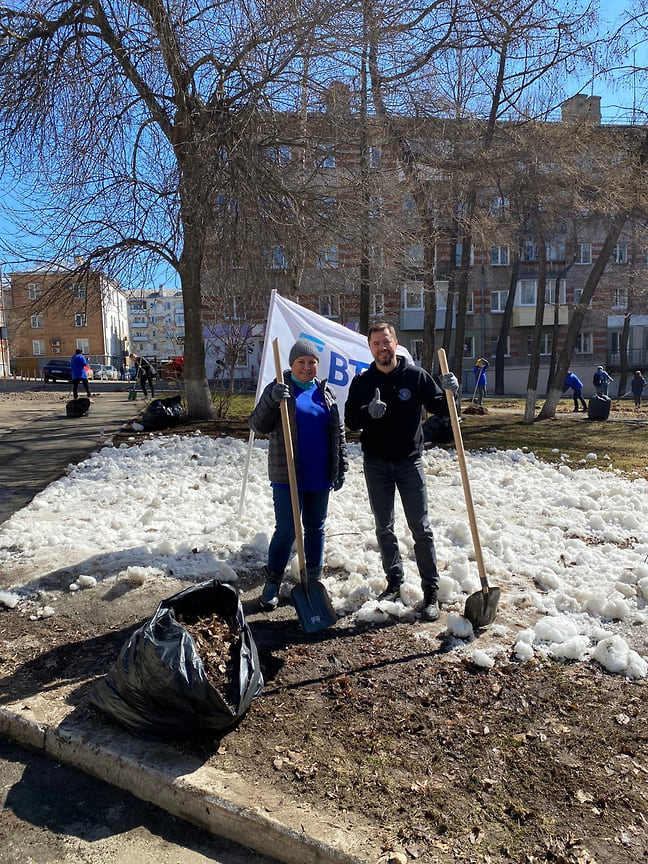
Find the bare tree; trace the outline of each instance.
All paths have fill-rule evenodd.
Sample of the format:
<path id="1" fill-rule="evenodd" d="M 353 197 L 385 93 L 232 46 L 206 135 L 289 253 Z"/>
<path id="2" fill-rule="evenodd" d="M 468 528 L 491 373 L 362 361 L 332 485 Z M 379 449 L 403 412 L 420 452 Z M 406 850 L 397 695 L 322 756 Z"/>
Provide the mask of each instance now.
<path id="1" fill-rule="evenodd" d="M 82 254 L 86 261 L 112 272 L 135 255 L 146 261 L 164 260 L 179 273 L 185 311 L 185 386 L 189 412 L 198 417 L 211 417 L 213 408 L 205 373 L 201 280 L 206 247 L 218 216 L 214 205 L 220 190 L 243 181 L 248 188 L 261 183 L 266 171 L 250 147 L 263 112 L 291 106 L 303 46 L 315 44 L 316 28 L 327 20 L 330 9 L 325 3 L 235 2 L 202 5 L 186 0 L 105 3 L 100 0 L 39 0 L 23 6 L 0 6 L 0 127 L 3 143 L 2 167 L 33 177 L 34 194 L 56 255 Z"/>

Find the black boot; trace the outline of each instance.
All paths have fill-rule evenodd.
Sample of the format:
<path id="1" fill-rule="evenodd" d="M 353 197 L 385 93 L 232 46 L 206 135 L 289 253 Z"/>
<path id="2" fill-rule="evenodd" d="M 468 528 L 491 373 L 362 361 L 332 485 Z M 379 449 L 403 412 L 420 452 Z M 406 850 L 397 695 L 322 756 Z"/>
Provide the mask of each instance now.
<path id="1" fill-rule="evenodd" d="M 440 613 L 437 600 L 437 587 L 430 584 L 423 584 L 423 595 L 424 595 L 422 612 L 421 615 L 424 620 L 432 622 L 438 620 Z"/>
<path id="2" fill-rule="evenodd" d="M 279 589 L 282 578 L 282 574 L 278 574 L 268 570 L 267 566 L 263 568 L 263 574 L 265 579 L 265 583 L 260 598 L 260 606 L 265 611 L 273 611 L 278 606 L 279 600 Z"/>
<path id="3" fill-rule="evenodd" d="M 306 567 L 306 573 L 308 581 L 315 582 L 320 582 L 322 575 L 322 567 Z"/>
<path id="4" fill-rule="evenodd" d="M 378 599 L 380 601 L 386 600 L 392 602 L 396 601 L 400 596 L 400 591 L 402 580 L 398 579 L 388 579 L 388 583 L 385 590 L 379 594 Z"/>

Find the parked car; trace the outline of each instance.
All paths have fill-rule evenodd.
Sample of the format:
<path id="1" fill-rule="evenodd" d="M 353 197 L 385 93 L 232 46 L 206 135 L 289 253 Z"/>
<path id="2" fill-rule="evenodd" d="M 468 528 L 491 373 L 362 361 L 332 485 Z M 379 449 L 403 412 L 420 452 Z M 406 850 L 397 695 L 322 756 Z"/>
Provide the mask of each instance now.
<path id="1" fill-rule="evenodd" d="M 69 359 L 51 359 L 42 367 L 42 376 L 45 383 L 60 380 L 67 381 L 71 381 L 71 364 Z"/>
<path id="2" fill-rule="evenodd" d="M 95 379 L 102 380 L 117 380 L 119 376 L 118 370 L 113 365 L 95 364 L 91 364 L 91 368 Z"/>

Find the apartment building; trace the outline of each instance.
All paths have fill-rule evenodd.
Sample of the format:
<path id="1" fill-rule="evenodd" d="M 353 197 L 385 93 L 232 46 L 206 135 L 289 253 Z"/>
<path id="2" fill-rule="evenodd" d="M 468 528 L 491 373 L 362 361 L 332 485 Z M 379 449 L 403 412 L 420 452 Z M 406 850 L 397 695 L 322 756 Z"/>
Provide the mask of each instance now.
<path id="1" fill-rule="evenodd" d="M 513 311 L 506 339 L 504 379 L 506 393 L 525 393 L 538 292 L 544 269 L 545 299 L 541 345 L 540 389 L 544 387 L 552 349 L 561 347 L 567 327 L 605 239 L 611 219 L 606 210 L 607 189 L 595 187 L 595 174 L 627 157 L 643 133 L 638 127 L 601 126 L 600 98 L 580 94 L 564 103 L 559 120 L 529 128 L 498 126 L 500 164 L 495 160 L 484 169 L 472 150 L 466 130 L 454 121 L 399 118 L 399 129 L 418 171 L 418 194 L 429 198 L 429 211 L 422 220 L 421 201 L 416 201 L 402 161 L 375 120 L 368 120 L 366 149 L 361 152 L 358 122 L 339 86 L 322 111 L 309 120 L 308 135 L 293 143 L 288 138 L 269 151 L 268 160 L 282 169 L 288 186 L 293 172 L 309 171 L 311 202 L 293 219 L 291 212 L 270 214 L 273 226 L 288 226 L 283 236 L 278 229 L 273 244 L 265 235 L 255 247 L 253 225 L 264 221 L 267 201 L 256 212 L 252 201 L 242 202 L 225 193 L 216 205 L 224 220 L 234 211 L 237 231 L 247 239 L 239 245 L 255 258 L 254 266 L 240 256 L 228 276 L 222 250 L 230 257 L 233 243 L 215 243 L 204 281 L 227 286 L 220 316 L 213 308 L 211 314 L 225 330 L 234 305 L 252 325 L 263 320 L 263 310 L 272 289 L 352 329 L 359 328 L 361 283 L 369 289 L 369 315 L 393 322 L 401 341 L 418 361 L 422 356 L 425 297 L 432 285 L 436 294 L 435 338 L 438 345 L 448 322 L 454 332 L 456 300 L 447 308 L 464 254 L 455 223 L 461 216 L 461 189 L 455 190 L 457 153 L 474 171 L 469 179 L 478 189 L 480 216 L 470 245 L 464 341 L 465 370 L 471 370 L 476 357 L 494 358 L 509 293 L 513 292 Z M 624 357 L 632 368 L 648 368 L 648 240 L 641 219 L 627 220 L 609 259 L 581 328 L 572 366 L 586 378 L 601 363 L 614 372 Z M 548 200 L 553 208 L 549 233 L 538 244 L 533 221 L 524 211 L 530 196 L 536 195 L 536 223 Z M 587 137 L 590 149 L 573 157 L 575 181 L 559 176 L 570 155 L 554 158 L 554 151 L 574 149 Z M 541 161 L 539 188 L 528 185 L 536 162 Z M 256 341 L 243 369 L 250 373 L 259 350 Z M 302 234 L 289 229 L 299 222 Z"/>
<path id="2" fill-rule="evenodd" d="M 161 286 L 154 290 L 139 289 L 128 294 L 128 314 L 131 337 L 131 350 L 136 354 L 157 362 L 165 361 L 173 357 L 184 355 L 185 328 L 182 291 Z"/>
<path id="3" fill-rule="evenodd" d="M 9 273 L 3 288 L 3 298 L 12 375 L 38 376 L 47 361 L 57 356 L 70 357 L 80 348 L 90 362 L 108 364 L 120 368 L 129 349 L 129 333 L 126 296 L 116 281 L 99 272 L 60 265 L 50 265 L 36 269 Z"/>

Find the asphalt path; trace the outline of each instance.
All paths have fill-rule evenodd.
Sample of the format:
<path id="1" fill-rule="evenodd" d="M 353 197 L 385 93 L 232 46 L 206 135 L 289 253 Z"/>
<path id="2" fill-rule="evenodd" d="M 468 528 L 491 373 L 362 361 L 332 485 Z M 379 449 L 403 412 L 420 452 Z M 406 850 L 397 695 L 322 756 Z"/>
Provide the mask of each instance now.
<path id="1" fill-rule="evenodd" d="M 0 864 L 14 864 L 19 861 L 52 864 L 204 864 L 272 864 L 273 860 L 199 829 L 112 786 L 0 737 Z M 146 404 L 140 392 L 137 402 L 130 401 L 126 382 L 92 382 L 93 400 L 88 416 L 74 419 L 66 417 L 65 405 L 70 393 L 64 384 L 37 385 L 33 382 L 6 382 L 0 385 L 0 397 L 3 392 L 28 391 L 30 397 L 20 401 L 0 398 L 0 523 L 28 504 L 39 491 L 66 473 L 68 466 L 85 459 L 125 424 L 134 420 Z M 0 611 L 0 637 L 2 632 L 2 615 Z"/>

